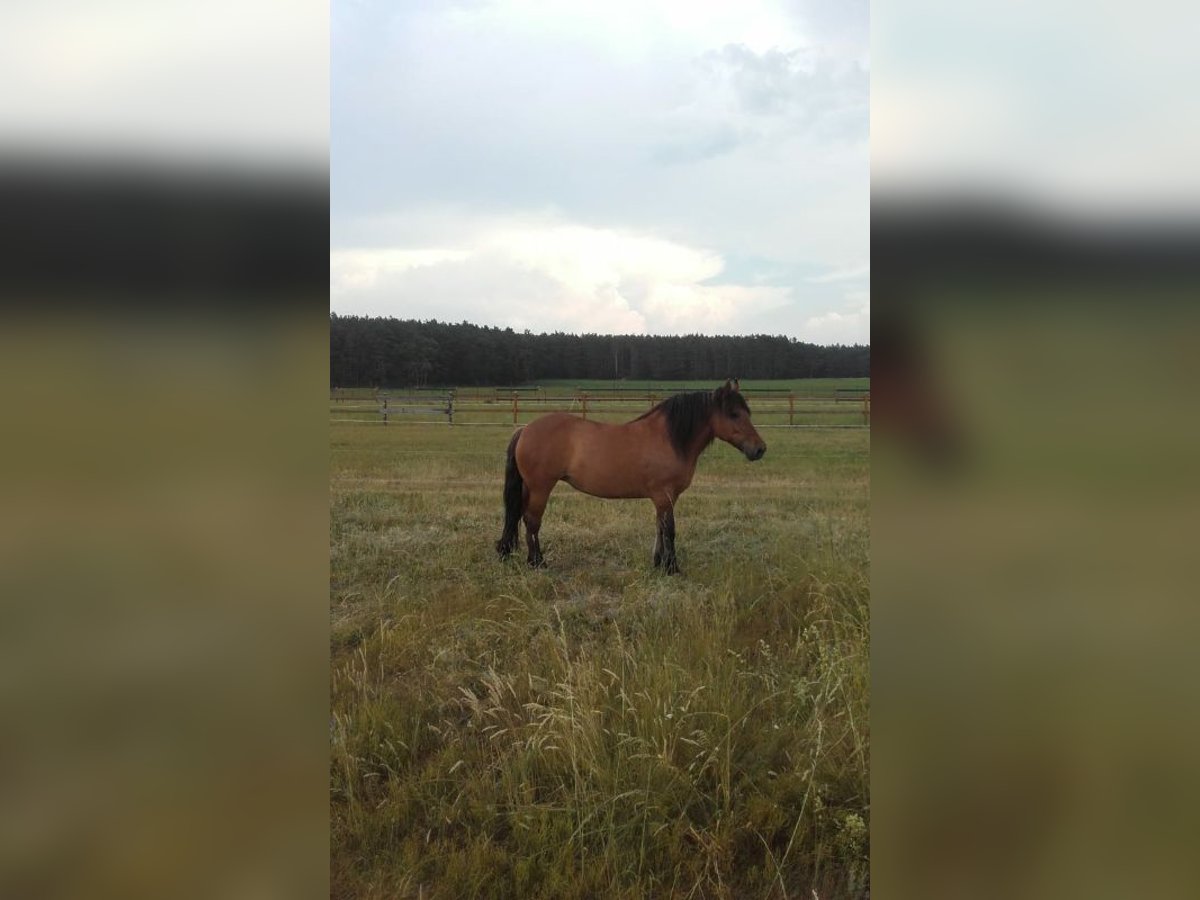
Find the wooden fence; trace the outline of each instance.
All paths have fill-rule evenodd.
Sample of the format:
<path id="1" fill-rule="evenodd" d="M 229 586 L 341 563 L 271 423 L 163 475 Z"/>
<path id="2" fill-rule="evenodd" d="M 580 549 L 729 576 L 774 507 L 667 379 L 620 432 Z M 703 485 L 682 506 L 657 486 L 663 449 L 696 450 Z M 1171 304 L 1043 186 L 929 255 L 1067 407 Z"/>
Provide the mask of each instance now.
<path id="1" fill-rule="evenodd" d="M 515 389 L 470 388 L 448 391 L 411 390 L 401 394 L 388 391 L 350 393 L 338 390 L 331 393 L 331 421 L 348 424 L 425 424 L 513 426 L 524 423 L 548 412 L 563 411 L 596 421 L 629 421 L 678 391 L 672 390 L 605 389 L 603 393 L 587 390 L 549 392 L 537 388 Z M 834 394 L 812 395 L 788 391 L 747 389 L 743 392 L 751 406 L 756 427 L 829 428 L 867 428 L 870 424 L 870 391 L 838 389 Z"/>
<path id="2" fill-rule="evenodd" d="M 454 391 L 442 392 L 415 392 L 406 396 L 380 392 L 368 398 L 331 394 L 331 418 L 333 422 L 359 424 L 389 424 L 394 416 L 421 417 L 421 421 L 401 419 L 405 424 L 428 424 L 432 421 L 454 425 Z"/>

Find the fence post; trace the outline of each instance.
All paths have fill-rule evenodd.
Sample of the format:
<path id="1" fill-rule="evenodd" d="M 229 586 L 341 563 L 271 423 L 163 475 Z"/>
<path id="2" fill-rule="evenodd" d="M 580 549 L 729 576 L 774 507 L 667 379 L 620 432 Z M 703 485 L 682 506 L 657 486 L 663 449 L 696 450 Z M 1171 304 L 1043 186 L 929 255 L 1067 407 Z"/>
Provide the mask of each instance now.
<path id="1" fill-rule="evenodd" d="M 455 396 L 455 392 L 452 390 L 447 393 L 447 410 L 448 424 L 453 427 L 453 408 Z"/>
<path id="2" fill-rule="evenodd" d="M 383 405 L 382 410 L 384 422 L 385 427 L 388 423 L 388 399 L 385 397 L 383 400 Z"/>
<path id="3" fill-rule="evenodd" d="M 512 394 L 513 425 L 516 425 L 518 420 L 518 394 L 515 390 Z"/>
<path id="4" fill-rule="evenodd" d="M 585 391 L 582 396 L 582 417 L 585 421 L 587 419 L 588 405 L 588 395 Z"/>
<path id="5" fill-rule="evenodd" d="M 863 401 L 863 411 L 864 425 L 869 427 L 870 421 L 870 392 L 864 394 Z"/>
<path id="6" fill-rule="evenodd" d="M 789 393 L 789 426 L 794 426 L 794 406 L 795 398 L 794 393 Z"/>

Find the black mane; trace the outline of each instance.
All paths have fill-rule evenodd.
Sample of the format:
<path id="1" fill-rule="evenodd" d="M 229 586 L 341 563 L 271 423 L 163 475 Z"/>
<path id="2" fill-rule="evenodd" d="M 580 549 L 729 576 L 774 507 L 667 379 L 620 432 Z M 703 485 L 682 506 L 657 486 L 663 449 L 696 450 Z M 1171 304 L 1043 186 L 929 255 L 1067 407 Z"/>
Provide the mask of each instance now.
<path id="1" fill-rule="evenodd" d="M 744 398 L 735 391 L 718 390 L 714 391 L 696 391 L 677 394 L 661 402 L 634 421 L 644 419 L 658 412 L 662 412 L 666 421 L 669 438 L 677 453 L 682 457 L 686 457 L 688 450 L 717 407 L 727 414 L 739 408 L 749 413 L 749 408 Z"/>

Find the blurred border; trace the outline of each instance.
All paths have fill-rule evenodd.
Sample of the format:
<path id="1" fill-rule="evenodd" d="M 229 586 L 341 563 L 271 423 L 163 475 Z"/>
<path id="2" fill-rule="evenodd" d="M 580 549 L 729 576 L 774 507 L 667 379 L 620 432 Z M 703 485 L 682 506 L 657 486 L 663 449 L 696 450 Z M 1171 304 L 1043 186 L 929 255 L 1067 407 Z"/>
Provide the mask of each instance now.
<path id="1" fill-rule="evenodd" d="M 0 897 L 326 896 L 328 885 L 328 458 L 327 445 L 328 313 L 327 6 L 323 3 L 68 3 L 17 6 L 0 13 L 0 70 L 15 89 L 0 104 L 0 282 L 5 321 L 0 331 L 0 375 L 7 401 L 0 473 L 0 705 L 4 723 L 0 751 Z"/>
<path id="2" fill-rule="evenodd" d="M 221 172 L 139 177 L 124 170 L 62 171 L 25 167 L 0 170 L 4 239 L 17 256 L 2 276 L 9 317 L 0 335 L 0 374 L 8 396 L 0 523 L 2 704 L 6 722 L 0 827 L 0 894 L 7 896 L 321 896 L 327 878 L 327 268 L 327 199 L 320 181 L 264 180 Z"/>
<path id="3" fill-rule="evenodd" d="M 1189 646 L 1199 616 L 1191 570 L 1200 432 L 1193 410 L 1200 334 L 1200 181 L 1197 166 L 1195 8 L 1169 0 L 1137 5 L 1060 0 L 1037 4 L 936 0 L 877 0 L 872 4 L 873 376 L 872 888 L 887 897 L 1196 897 L 1200 881 L 1191 845 L 1198 826 L 1195 707 L 1200 674 Z"/>
<path id="4" fill-rule="evenodd" d="M 1006 196 L 936 191 L 896 198 L 877 190 L 873 207 L 873 340 L 872 887 L 883 897 L 1194 896 L 1200 885 L 1191 845 L 1196 826 L 1198 728 L 1182 711 L 1196 706 L 1197 665 L 1188 644 L 1200 617 L 1191 576 L 1193 522 L 1200 504 L 1200 429 L 1193 411 L 1200 346 L 1200 220 L 1154 215 L 1102 217 L 1034 207 Z"/>

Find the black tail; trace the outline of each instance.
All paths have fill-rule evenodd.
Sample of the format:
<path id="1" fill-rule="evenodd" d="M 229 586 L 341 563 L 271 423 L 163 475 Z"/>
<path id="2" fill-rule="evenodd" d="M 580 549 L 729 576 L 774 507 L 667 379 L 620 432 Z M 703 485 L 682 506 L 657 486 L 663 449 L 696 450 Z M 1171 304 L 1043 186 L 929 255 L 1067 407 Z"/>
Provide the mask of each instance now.
<path id="1" fill-rule="evenodd" d="M 505 511 L 504 529 L 501 538 L 496 544 L 496 549 L 501 558 L 507 558 L 518 545 L 518 527 L 522 514 L 524 484 L 515 459 L 515 451 L 522 429 L 517 429 L 508 446 L 503 494 Z"/>

